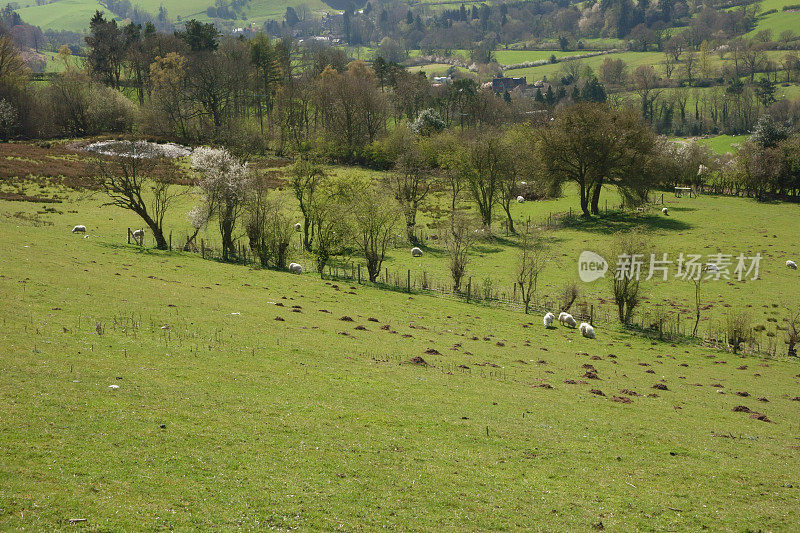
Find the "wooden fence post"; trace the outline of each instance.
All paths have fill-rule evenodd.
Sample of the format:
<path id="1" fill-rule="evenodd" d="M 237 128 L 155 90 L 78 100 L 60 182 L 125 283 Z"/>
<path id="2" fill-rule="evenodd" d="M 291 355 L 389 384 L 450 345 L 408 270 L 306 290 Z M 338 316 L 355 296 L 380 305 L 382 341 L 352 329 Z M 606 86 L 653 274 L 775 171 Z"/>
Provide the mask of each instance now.
<path id="1" fill-rule="evenodd" d="M 205 258 L 205 248 L 204 239 L 201 238 L 201 256 L 204 260 Z"/>
<path id="2" fill-rule="evenodd" d="M 410 269 L 408 269 L 407 272 L 407 289 L 409 293 L 411 292 Z"/>
<path id="3" fill-rule="evenodd" d="M 472 277 L 470 276 L 468 280 L 467 291 L 467 303 L 471 302 L 470 301 L 471 291 L 471 281 Z"/>
<path id="4" fill-rule="evenodd" d="M 169 251 L 172 251 L 172 231 L 170 231 L 169 238 Z"/>
<path id="5" fill-rule="evenodd" d="M 592 305 L 591 303 L 590 314 L 590 318 L 589 322 L 593 325 L 594 307 L 593 303 Z"/>
<path id="6" fill-rule="evenodd" d="M 127 228 L 127 244 L 130 244 L 131 235 L 131 231 L 130 228 L 131 227 Z"/>
<path id="7" fill-rule="evenodd" d="M 361 284 L 361 266 L 359 262 L 358 269 L 358 283 Z"/>

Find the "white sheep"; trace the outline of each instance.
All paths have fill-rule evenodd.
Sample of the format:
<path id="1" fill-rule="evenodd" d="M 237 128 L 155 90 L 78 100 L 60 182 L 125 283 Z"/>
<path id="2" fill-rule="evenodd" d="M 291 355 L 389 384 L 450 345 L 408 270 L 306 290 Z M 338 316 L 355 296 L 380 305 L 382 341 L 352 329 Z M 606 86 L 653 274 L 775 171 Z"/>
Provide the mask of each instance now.
<path id="1" fill-rule="evenodd" d="M 716 264 L 712 263 L 707 263 L 703 265 L 703 270 L 710 272 L 718 273 L 719 272 L 719 268 Z"/>
<path id="2" fill-rule="evenodd" d="M 574 328 L 577 326 L 577 323 L 570 313 L 562 312 L 559 316 L 559 322 L 564 325 Z"/>
<path id="3" fill-rule="evenodd" d="M 72 229 L 72 233 L 86 233 L 86 229 L 85 225 L 77 225 Z"/>
<path id="4" fill-rule="evenodd" d="M 301 231 L 302 227 L 300 223 L 299 222 L 295 224 L 294 227 L 296 231 Z"/>
<path id="5" fill-rule="evenodd" d="M 662 209 L 662 213 L 665 215 L 668 215 L 668 209 L 667 207 L 663 207 Z"/>
<path id="6" fill-rule="evenodd" d="M 518 195 L 516 199 L 518 203 L 523 203 L 525 202 L 525 198 L 524 197 L 520 195 L 519 197 Z"/>
<path id="7" fill-rule="evenodd" d="M 423 251 L 418 247 L 414 247 L 411 249 L 411 253 L 412 257 L 420 257 L 423 255 Z"/>
<path id="8" fill-rule="evenodd" d="M 553 313 L 549 312 L 543 317 L 543 323 L 545 327 L 545 328 L 549 328 L 553 325 L 552 324 L 555 319 L 555 315 Z"/>
<path id="9" fill-rule="evenodd" d="M 579 327 L 580 332 L 583 336 L 587 338 L 594 339 L 595 335 L 593 327 L 590 323 L 582 322 Z"/>
<path id="10" fill-rule="evenodd" d="M 562 311 L 559 315 L 558 318 L 559 324 L 560 322 L 563 326 L 564 319 L 568 316 L 568 313 Z"/>
<path id="11" fill-rule="evenodd" d="M 289 268 L 290 273 L 301 274 L 303 270 L 301 265 L 296 263 L 290 263 Z"/>
<path id="12" fill-rule="evenodd" d="M 786 262 L 786 266 L 791 269 L 796 270 L 798 269 L 797 265 L 794 261 L 790 260 L 787 260 Z"/>

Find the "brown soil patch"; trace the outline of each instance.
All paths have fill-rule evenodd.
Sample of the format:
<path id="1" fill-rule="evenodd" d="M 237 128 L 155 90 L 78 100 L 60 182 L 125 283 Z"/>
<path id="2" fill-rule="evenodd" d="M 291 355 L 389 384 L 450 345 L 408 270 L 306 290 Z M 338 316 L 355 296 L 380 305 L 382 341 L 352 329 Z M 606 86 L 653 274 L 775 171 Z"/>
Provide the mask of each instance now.
<path id="1" fill-rule="evenodd" d="M 666 391 L 669 390 L 667 386 L 665 384 L 661 383 L 657 383 L 651 387 L 654 389 Z"/>
<path id="2" fill-rule="evenodd" d="M 592 371 L 587 371 L 582 377 L 589 379 L 599 380 L 601 378 L 599 378 L 597 373 Z"/>
<path id="3" fill-rule="evenodd" d="M 601 390 L 597 389 L 591 389 L 589 392 L 596 395 L 602 396 L 606 396 Z"/>
<path id="4" fill-rule="evenodd" d="M 434 348 L 429 348 L 423 352 L 429 355 L 441 355 L 439 351 Z"/>
<path id="5" fill-rule="evenodd" d="M 736 394 L 737 396 L 744 397 L 749 397 L 750 395 L 748 392 L 744 391 L 740 391 L 733 393 Z"/>
<path id="6" fill-rule="evenodd" d="M 739 412 L 752 413 L 752 412 L 748 407 L 741 405 L 737 405 L 731 410 L 734 412 Z"/>
<path id="7" fill-rule="evenodd" d="M 630 398 L 626 397 L 618 396 L 611 396 L 611 401 L 622 403 L 629 404 L 633 402 Z"/>
<path id="8" fill-rule="evenodd" d="M 759 413 L 756 413 L 752 414 L 750 418 L 751 418 L 765 422 L 773 422 L 764 414 Z"/>
<path id="9" fill-rule="evenodd" d="M 419 356 L 414 356 L 405 363 L 410 364 L 422 366 L 429 366 L 429 365 L 423 358 Z"/>
<path id="10" fill-rule="evenodd" d="M 343 316 L 338 320 L 348 322 L 352 322 L 354 321 L 353 318 L 350 317 L 345 315 L 346 316 Z"/>
<path id="11" fill-rule="evenodd" d="M 641 396 L 640 394 L 635 391 L 628 389 L 622 389 L 620 392 L 620 393 L 636 397 Z"/>

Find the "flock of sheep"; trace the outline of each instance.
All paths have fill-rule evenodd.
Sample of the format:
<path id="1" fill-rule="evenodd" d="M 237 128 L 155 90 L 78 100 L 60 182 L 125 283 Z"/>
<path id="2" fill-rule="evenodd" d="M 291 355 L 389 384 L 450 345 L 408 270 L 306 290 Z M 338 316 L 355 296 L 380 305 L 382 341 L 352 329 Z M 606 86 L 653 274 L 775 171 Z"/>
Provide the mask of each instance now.
<path id="1" fill-rule="evenodd" d="M 576 321 L 572 315 L 566 312 L 561 312 L 558 317 L 559 323 L 563 326 L 574 328 L 577 326 L 581 334 L 585 337 L 591 339 L 595 339 L 595 334 L 593 326 L 587 322 L 583 322 L 578 326 Z M 549 311 L 543 318 L 543 323 L 546 328 L 551 328 L 556 316 Z"/>

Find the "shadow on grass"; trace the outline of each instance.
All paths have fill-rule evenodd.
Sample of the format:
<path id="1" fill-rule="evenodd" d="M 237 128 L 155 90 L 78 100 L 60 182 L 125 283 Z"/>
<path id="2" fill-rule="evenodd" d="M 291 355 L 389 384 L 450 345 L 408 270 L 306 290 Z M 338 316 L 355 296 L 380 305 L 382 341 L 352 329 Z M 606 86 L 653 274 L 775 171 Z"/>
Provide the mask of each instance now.
<path id="1" fill-rule="evenodd" d="M 590 218 L 586 218 L 576 215 L 562 219 L 564 227 L 572 229 L 605 234 L 611 234 L 622 231 L 630 231 L 636 229 L 673 231 L 684 231 L 690 229 L 694 226 L 681 220 L 665 216 L 660 213 L 636 213 L 621 211 L 611 211 L 600 216 L 594 216 Z"/>

